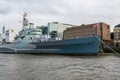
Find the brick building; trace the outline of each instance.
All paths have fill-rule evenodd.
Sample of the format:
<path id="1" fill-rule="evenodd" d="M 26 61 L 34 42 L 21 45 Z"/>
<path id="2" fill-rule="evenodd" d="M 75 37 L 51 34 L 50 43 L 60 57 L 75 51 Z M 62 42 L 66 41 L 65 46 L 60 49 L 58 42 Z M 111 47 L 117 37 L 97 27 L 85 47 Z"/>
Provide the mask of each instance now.
<path id="1" fill-rule="evenodd" d="M 99 36 L 101 39 L 102 40 L 107 43 L 110 44 L 111 40 L 110 39 L 110 25 L 109 25 L 105 23 L 101 22 L 99 23 L 90 24 L 84 25 L 84 24 L 80 26 L 76 26 L 69 28 L 66 29 L 63 34 L 64 34 L 63 38 L 66 39 L 76 38 L 81 37 L 97 36 Z"/>

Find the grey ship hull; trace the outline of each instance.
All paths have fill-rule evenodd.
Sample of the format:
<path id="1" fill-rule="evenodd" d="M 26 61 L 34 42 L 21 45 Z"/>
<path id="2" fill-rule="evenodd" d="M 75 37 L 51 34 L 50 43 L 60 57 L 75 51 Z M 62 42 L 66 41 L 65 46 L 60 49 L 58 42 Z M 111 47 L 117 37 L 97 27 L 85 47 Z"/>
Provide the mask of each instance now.
<path id="1" fill-rule="evenodd" d="M 14 44 L 1 45 L 0 49 L 0 53 L 51 53 L 66 54 L 98 54 L 99 50 L 100 41 L 99 41 L 98 37 L 85 37 L 87 38 L 82 38 L 70 39 L 66 40 L 54 41 L 49 41 L 38 43 L 24 44 L 26 43 Z"/>

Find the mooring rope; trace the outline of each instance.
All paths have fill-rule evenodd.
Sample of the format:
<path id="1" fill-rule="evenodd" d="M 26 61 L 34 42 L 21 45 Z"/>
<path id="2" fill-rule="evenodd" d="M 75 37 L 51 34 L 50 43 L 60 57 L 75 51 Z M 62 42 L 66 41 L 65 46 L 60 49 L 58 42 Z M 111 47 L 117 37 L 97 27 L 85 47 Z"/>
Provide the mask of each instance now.
<path id="1" fill-rule="evenodd" d="M 99 41 L 109 49 L 115 53 L 116 54 L 120 56 L 120 54 L 114 50 L 104 42 L 98 38 L 97 38 Z"/>

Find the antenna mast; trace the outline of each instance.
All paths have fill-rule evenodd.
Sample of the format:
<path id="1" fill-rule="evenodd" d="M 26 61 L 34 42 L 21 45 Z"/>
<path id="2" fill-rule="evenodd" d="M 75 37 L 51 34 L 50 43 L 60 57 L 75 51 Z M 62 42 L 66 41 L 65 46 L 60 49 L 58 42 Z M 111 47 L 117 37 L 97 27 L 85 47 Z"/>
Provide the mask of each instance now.
<path id="1" fill-rule="evenodd" d="M 29 14 L 25 13 L 23 15 L 23 28 L 21 29 L 26 29 L 28 26 L 28 22 L 27 15 Z"/>

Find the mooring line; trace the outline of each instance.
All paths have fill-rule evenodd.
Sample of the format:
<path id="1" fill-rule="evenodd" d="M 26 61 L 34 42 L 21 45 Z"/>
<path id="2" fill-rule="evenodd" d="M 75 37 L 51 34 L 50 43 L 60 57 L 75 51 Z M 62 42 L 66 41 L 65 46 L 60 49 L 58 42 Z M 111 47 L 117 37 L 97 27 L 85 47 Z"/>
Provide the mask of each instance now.
<path id="1" fill-rule="evenodd" d="M 97 38 L 99 41 L 109 49 L 115 53 L 116 54 L 120 56 L 120 54 L 113 49 L 104 42 L 98 38 Z"/>

